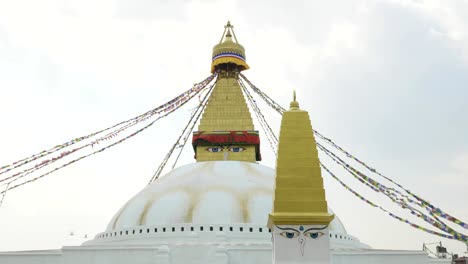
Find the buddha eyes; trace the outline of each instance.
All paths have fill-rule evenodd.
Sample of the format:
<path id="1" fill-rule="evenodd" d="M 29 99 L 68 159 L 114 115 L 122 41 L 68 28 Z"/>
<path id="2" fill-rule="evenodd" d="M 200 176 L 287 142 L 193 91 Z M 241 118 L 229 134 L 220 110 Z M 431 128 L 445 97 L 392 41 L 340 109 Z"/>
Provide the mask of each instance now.
<path id="1" fill-rule="evenodd" d="M 229 151 L 234 152 L 241 152 L 245 150 L 245 148 L 243 147 L 231 147 L 230 146 Z"/>
<path id="2" fill-rule="evenodd" d="M 299 233 L 295 232 L 281 232 L 280 235 L 286 238 L 291 239 L 296 237 L 299 236 Z"/>
<path id="3" fill-rule="evenodd" d="M 298 232 L 291 231 L 293 232 L 284 231 L 286 232 L 281 232 L 280 235 L 286 238 L 291 239 L 298 237 L 301 234 Z M 317 239 L 324 235 L 324 233 L 322 232 L 308 232 L 303 235 L 305 236 L 313 239 Z"/>
<path id="4" fill-rule="evenodd" d="M 215 152 L 213 153 L 221 152 L 222 150 L 222 148 L 220 147 L 208 147 L 206 150 L 210 152 Z"/>
<path id="5" fill-rule="evenodd" d="M 316 239 L 324 235 L 324 233 L 322 232 L 309 232 L 305 234 L 308 237 L 313 238 L 311 239 Z"/>
<path id="6" fill-rule="evenodd" d="M 222 152 L 224 148 L 222 147 L 209 147 L 205 149 L 210 152 L 217 153 Z M 241 152 L 245 150 L 247 148 L 241 147 L 233 146 L 235 147 L 230 147 L 229 146 L 228 151 L 233 152 Z"/>

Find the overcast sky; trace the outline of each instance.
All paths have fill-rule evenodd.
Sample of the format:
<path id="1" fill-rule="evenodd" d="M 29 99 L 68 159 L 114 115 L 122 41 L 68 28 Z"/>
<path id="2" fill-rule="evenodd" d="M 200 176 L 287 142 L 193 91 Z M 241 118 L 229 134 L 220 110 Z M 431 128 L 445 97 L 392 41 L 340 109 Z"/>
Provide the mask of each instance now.
<path id="1" fill-rule="evenodd" d="M 237 38 L 245 48 L 250 69 L 244 74 L 255 84 L 286 107 L 295 88 L 302 108 L 309 111 L 313 127 L 411 190 L 463 220 L 468 221 L 468 116 L 468 1 L 373 1 L 369 0 L 341 1 L 236 1 L 74 0 L 62 1 L 0 0 L 0 165 L 4 165 L 78 136 L 84 135 L 144 112 L 167 101 L 209 75 L 212 48 L 219 40 L 227 19 L 234 24 Z M 117 210 L 146 184 L 188 120 L 192 103 L 137 137 L 112 149 L 57 172 L 41 180 L 8 193 L 0 210 L 0 250 L 51 249 L 84 241 L 83 235 L 93 236 L 104 229 Z M 397 221 L 363 203 L 324 174 L 327 199 L 350 233 L 375 248 L 406 249 L 422 249 L 422 243 L 441 240 Z M 274 168 L 274 158 L 263 137 L 263 164 Z M 467 249 L 461 243 L 441 239 L 450 251 L 461 253 Z M 280 117 L 264 108 L 266 116 L 278 133 Z M 186 148 L 178 165 L 194 162 L 192 148 Z M 336 168 L 334 169 L 355 188 L 374 197 Z M 381 197 L 375 200 L 386 204 Z"/>

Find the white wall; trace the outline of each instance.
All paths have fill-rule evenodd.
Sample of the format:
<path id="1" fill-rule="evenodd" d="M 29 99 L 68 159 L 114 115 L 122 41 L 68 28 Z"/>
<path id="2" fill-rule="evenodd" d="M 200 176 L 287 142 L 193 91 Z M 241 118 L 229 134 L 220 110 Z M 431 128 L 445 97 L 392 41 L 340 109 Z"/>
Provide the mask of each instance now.
<path id="1" fill-rule="evenodd" d="M 392 250 L 367 250 L 363 251 L 334 252 L 332 255 L 332 263 L 337 264 L 395 264 L 400 263 L 417 264 L 440 263 L 450 264 L 452 262 L 449 260 L 437 260 L 437 262 L 431 262 L 426 252 L 420 251 L 414 251 Z"/>
<path id="2" fill-rule="evenodd" d="M 178 243 L 180 244 L 154 246 L 150 245 L 114 246 L 89 246 L 65 247 L 61 250 L 39 251 L 11 252 L 0 253 L 0 264 L 124 264 L 197 264 L 201 263 L 208 264 L 272 264 L 271 243 L 244 243 Z M 352 250 L 342 249 L 338 251 L 332 251 L 332 263 L 339 264 L 388 264 L 426 264 L 431 263 L 424 252 L 420 251 L 366 250 Z M 437 261 L 436 263 L 450 263 L 450 261 L 442 262 Z"/>

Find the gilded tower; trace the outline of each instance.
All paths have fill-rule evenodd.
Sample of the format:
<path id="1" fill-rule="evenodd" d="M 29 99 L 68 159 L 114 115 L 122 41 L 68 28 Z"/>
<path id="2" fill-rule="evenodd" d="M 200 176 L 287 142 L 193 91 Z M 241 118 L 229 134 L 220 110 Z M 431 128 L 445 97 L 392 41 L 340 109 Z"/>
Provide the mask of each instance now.
<path id="1" fill-rule="evenodd" d="M 335 216 L 328 213 L 328 209 L 315 139 L 308 112 L 301 110 L 294 94 L 294 99 L 290 105 L 290 109 L 284 112 L 281 123 L 276 168 L 276 172 L 272 212 L 269 216 L 268 225 L 272 230 L 273 252 L 273 264 L 307 263 L 320 264 L 330 264 L 329 224 Z"/>
<path id="2" fill-rule="evenodd" d="M 208 101 L 199 125 L 198 130 L 194 132 L 192 142 L 195 152 L 196 161 L 234 160 L 238 161 L 255 162 L 261 160 L 259 145 L 260 143 L 258 131 L 255 131 L 251 115 L 240 86 L 238 82 L 238 73 L 249 68 L 246 62 L 245 55 L 245 50 L 243 46 L 239 44 L 233 30 L 233 26 L 228 22 L 219 43 L 214 46 L 212 57 L 211 72 L 218 75 L 216 84 Z"/>

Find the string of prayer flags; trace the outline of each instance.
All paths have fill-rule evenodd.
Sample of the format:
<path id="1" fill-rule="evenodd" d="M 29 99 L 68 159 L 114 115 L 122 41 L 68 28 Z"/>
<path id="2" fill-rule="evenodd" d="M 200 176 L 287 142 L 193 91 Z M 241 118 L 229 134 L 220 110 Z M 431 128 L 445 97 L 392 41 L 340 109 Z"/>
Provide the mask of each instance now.
<path id="1" fill-rule="evenodd" d="M 196 94 L 204 88 L 216 77 L 216 73 L 211 75 L 204 80 L 196 84 L 191 88 L 168 102 L 151 110 L 150 110 L 145 113 L 130 119 L 126 120 L 114 125 L 100 130 L 85 136 L 75 138 L 69 141 L 55 146 L 47 150 L 43 150 L 38 153 L 14 162 L 8 165 L 4 165 L 0 167 L 0 175 L 7 173 L 15 169 L 25 165 L 31 162 L 51 154 L 62 149 L 70 146 L 95 136 L 106 131 L 108 131 L 124 124 L 130 123 L 141 119 L 145 117 L 149 118 L 155 114 L 160 114 L 168 111 L 175 108 L 174 104 L 180 105 L 192 98 L 194 93 Z M 113 133 L 109 133 L 105 138 L 107 139 Z M 0 182 L 7 180 L 5 179 L 1 179 Z M 112 135 L 115 136 L 115 133 Z"/>
<path id="2" fill-rule="evenodd" d="M 330 139 L 324 136 L 317 131 L 314 130 L 315 135 L 322 139 L 329 144 L 346 155 L 348 157 L 354 160 L 366 168 L 370 171 L 382 177 L 395 185 L 401 189 L 409 195 L 404 195 L 399 191 L 392 188 L 392 190 L 398 193 L 404 197 L 408 202 L 418 204 L 424 207 L 427 211 L 432 212 L 437 215 L 462 227 L 468 230 L 468 224 L 445 212 L 435 206 L 426 200 L 416 195 L 409 190 L 405 188 L 401 185 L 390 178 L 382 174 L 359 159 L 350 153 L 339 146 Z M 415 200 L 411 199 L 410 196 L 414 198 Z"/>
<path id="3" fill-rule="evenodd" d="M 400 201 L 400 205 L 414 208 L 408 205 L 410 204 L 415 204 L 428 211 L 430 215 L 437 219 L 437 216 L 454 223 L 468 230 L 468 224 L 443 211 L 439 208 L 433 205 L 410 191 L 390 178 L 385 176 L 350 153 L 342 148 L 331 140 L 320 133 L 316 130 L 313 131 L 315 135 L 346 155 L 346 157 L 353 159 L 370 171 L 382 177 L 392 183 L 401 190 L 386 186 L 374 180 L 345 163 L 345 168 L 351 173 L 358 175 L 358 180 L 374 190 L 384 194 L 394 201 Z M 285 109 L 254 85 L 242 74 L 240 74 L 241 80 L 244 80 L 254 92 L 258 94 L 265 102 L 268 105 L 282 115 Z M 462 241 L 466 241 L 466 236 L 456 232 L 452 232 L 450 228 L 445 225 L 440 221 L 439 222 L 441 227 L 452 234 L 451 239 L 457 239 Z M 402 221 L 407 221 L 392 214 L 388 213 L 393 217 Z M 435 232 L 434 234 L 445 237 L 445 235 Z M 427 232 L 431 233 L 434 231 L 422 228 Z M 362 196 L 358 196 L 361 200 L 365 200 Z M 413 215 L 417 213 L 412 210 Z M 414 227 L 419 228 L 416 224 Z M 421 213 L 421 215 L 427 216 Z"/>
<path id="4" fill-rule="evenodd" d="M 107 131 L 120 125 L 125 124 L 125 126 L 110 132 L 96 140 L 87 143 L 71 150 L 62 151 L 60 154 L 48 159 L 42 160 L 33 166 L 16 173 L 10 176 L 0 180 L 0 182 L 6 182 L 0 185 L 0 186 L 7 185 L 6 189 L 0 193 L 4 195 L 9 190 L 14 189 L 27 183 L 32 182 L 87 157 L 94 155 L 123 142 L 128 139 L 140 133 L 150 127 L 158 120 L 167 116 L 180 108 L 206 88 L 209 84 L 217 75 L 213 74 L 187 91 L 168 102 L 143 114 L 108 128 L 99 131 L 84 137 L 79 138 L 79 140 L 73 140 L 48 151 L 43 151 L 38 155 L 12 163 L 17 165 L 2 166 L 7 169 L 1 173 L 5 173 L 52 153 L 78 142 L 91 137 L 90 135 L 96 135 L 102 132 Z M 40 169 L 74 153 L 86 147 L 91 146 L 94 150 L 94 145 L 113 139 L 119 136 L 119 133 L 141 122 L 157 116 L 155 115 L 160 114 L 157 118 L 147 125 L 133 133 L 113 143 L 91 153 L 80 157 L 64 164 L 34 178 L 12 186 L 11 184 L 23 178 Z"/>
<path id="5" fill-rule="evenodd" d="M 448 235 L 435 231 L 429 229 L 413 223 L 408 220 L 394 214 L 390 212 L 378 205 L 370 201 L 355 191 L 347 185 L 342 181 L 325 166 L 321 163 L 320 162 L 321 167 L 334 179 L 338 181 L 344 188 L 366 203 L 373 207 L 377 208 L 383 211 L 395 219 L 396 219 L 413 227 L 431 234 L 450 239 L 458 240 L 466 243 L 468 240 L 463 240 L 462 238 L 451 235 Z"/>

